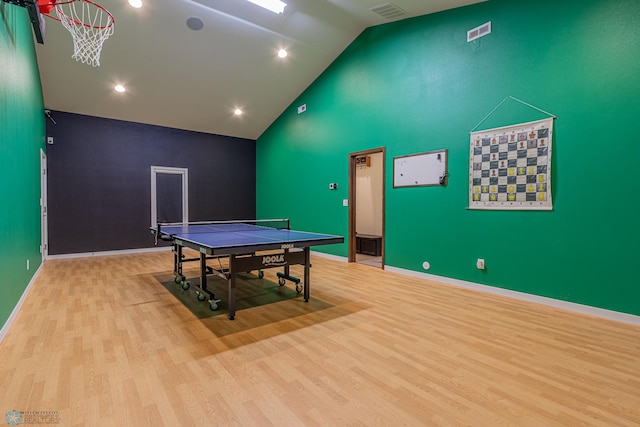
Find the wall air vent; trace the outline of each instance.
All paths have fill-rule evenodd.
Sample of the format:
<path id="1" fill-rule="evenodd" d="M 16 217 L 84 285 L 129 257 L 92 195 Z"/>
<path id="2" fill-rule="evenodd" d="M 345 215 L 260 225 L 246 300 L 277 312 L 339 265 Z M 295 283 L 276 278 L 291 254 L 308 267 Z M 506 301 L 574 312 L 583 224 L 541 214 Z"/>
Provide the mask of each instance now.
<path id="1" fill-rule="evenodd" d="M 408 16 L 408 13 L 394 4 L 390 3 L 387 3 L 368 9 L 386 19 L 393 19 L 398 18 L 404 16 Z"/>
<path id="2" fill-rule="evenodd" d="M 467 42 L 470 42 L 491 33 L 491 21 L 488 22 L 468 31 L 467 34 Z"/>

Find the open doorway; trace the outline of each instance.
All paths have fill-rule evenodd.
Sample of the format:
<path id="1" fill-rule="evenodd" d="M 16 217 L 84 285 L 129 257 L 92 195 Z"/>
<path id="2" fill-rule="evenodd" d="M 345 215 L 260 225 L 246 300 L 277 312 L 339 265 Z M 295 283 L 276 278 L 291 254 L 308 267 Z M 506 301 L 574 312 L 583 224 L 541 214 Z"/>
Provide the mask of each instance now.
<path id="1" fill-rule="evenodd" d="M 385 209 L 385 148 L 381 147 L 349 154 L 349 214 L 348 261 L 384 268 Z"/>

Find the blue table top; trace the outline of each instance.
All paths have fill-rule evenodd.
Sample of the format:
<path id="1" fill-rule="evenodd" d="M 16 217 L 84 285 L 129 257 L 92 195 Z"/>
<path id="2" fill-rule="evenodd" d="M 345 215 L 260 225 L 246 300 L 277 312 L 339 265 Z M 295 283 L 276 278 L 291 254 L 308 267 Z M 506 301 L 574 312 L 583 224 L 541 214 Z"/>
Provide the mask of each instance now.
<path id="1" fill-rule="evenodd" d="M 242 223 L 225 223 L 221 224 L 199 224 L 160 226 L 160 233 L 171 238 L 179 244 L 200 250 L 204 249 L 213 254 L 230 253 L 240 253 L 250 251 L 312 246 L 336 243 L 342 243 L 345 239 L 341 236 L 283 229 L 278 229 Z M 157 233 L 157 229 L 151 229 Z"/>

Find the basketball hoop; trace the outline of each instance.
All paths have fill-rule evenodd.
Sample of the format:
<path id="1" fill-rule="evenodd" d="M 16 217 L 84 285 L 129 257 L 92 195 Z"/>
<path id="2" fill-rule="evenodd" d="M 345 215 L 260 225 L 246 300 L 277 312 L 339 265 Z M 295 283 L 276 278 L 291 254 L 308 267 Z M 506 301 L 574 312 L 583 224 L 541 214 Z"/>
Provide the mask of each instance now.
<path id="1" fill-rule="evenodd" d="M 74 46 L 74 53 L 71 57 L 78 61 L 96 67 L 100 65 L 100 56 L 103 44 L 114 32 L 114 19 L 112 14 L 100 5 L 90 0 L 70 0 L 66 1 L 48 0 L 38 0 L 39 6 L 42 13 L 51 18 L 58 20 L 72 35 Z M 54 9 L 56 17 L 49 13 Z"/>

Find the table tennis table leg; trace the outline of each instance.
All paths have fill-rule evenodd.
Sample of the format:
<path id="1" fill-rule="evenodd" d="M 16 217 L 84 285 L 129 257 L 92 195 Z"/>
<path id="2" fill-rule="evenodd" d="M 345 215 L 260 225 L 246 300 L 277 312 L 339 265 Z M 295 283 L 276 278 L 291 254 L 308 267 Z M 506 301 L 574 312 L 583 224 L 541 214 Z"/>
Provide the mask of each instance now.
<path id="1" fill-rule="evenodd" d="M 182 246 L 174 243 L 173 245 L 174 261 L 174 275 L 176 283 L 180 283 L 184 284 L 185 278 L 182 272 Z"/>
<path id="2" fill-rule="evenodd" d="M 287 280 L 294 282 L 296 286 L 296 292 L 299 293 L 303 290 L 303 285 L 300 284 L 301 280 L 297 277 L 291 276 L 290 269 L 290 265 L 288 262 L 284 267 L 282 272 L 277 272 L 277 277 L 279 278 L 278 282 L 279 286 L 284 286 Z M 284 249 L 284 256 L 287 257 L 290 253 L 290 249 Z M 300 264 L 298 261 L 296 264 Z"/>
<path id="3" fill-rule="evenodd" d="M 228 316 L 230 320 L 234 320 L 235 316 L 236 307 L 236 274 L 237 270 L 236 261 L 236 255 L 229 255 L 229 268 L 228 291 Z"/>
<path id="4" fill-rule="evenodd" d="M 208 292 L 207 285 L 207 271 L 206 258 L 206 254 L 205 254 L 201 252 L 200 255 L 200 287 L 203 291 Z"/>
<path id="5" fill-rule="evenodd" d="M 200 256 L 200 283 L 196 290 L 196 294 L 199 301 L 204 301 L 206 300 L 209 304 L 212 311 L 218 310 L 218 304 L 220 301 L 219 299 L 215 299 L 215 294 L 208 289 L 207 284 L 207 275 L 209 271 L 209 267 L 207 265 L 207 255 L 201 251 Z"/>
<path id="6" fill-rule="evenodd" d="M 288 263 L 284 268 L 284 277 L 290 277 L 290 266 Z M 285 249 L 285 256 L 289 253 L 289 249 Z"/>
<path id="7" fill-rule="evenodd" d="M 304 248 L 304 301 L 308 303 L 310 296 L 310 266 L 311 268 L 310 261 L 310 247 L 308 246 Z"/>

